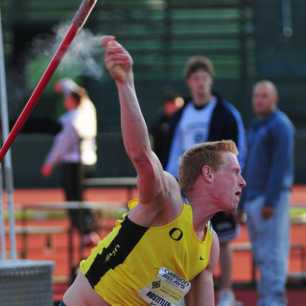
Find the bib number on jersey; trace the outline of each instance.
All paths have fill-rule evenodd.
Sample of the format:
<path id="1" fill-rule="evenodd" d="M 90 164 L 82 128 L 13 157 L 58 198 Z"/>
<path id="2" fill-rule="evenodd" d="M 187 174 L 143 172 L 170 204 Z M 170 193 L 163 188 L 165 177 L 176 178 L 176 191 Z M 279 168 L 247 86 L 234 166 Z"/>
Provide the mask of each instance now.
<path id="1" fill-rule="evenodd" d="M 140 290 L 139 294 L 142 299 L 150 305 L 160 306 L 177 306 L 188 292 L 191 287 L 191 283 L 180 277 L 170 270 L 166 268 L 162 267 L 159 271 L 156 277 L 149 286 Z"/>

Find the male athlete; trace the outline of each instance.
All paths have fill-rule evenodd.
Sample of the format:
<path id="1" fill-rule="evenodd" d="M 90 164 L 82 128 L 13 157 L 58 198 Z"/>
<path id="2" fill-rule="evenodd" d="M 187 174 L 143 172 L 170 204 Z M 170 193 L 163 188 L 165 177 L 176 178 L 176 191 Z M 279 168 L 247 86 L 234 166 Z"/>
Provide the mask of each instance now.
<path id="1" fill-rule="evenodd" d="M 245 184 L 240 172 L 236 145 L 231 141 L 205 143 L 192 148 L 186 152 L 182 158 L 180 169 L 180 184 L 190 203 L 184 205 L 180 187 L 175 178 L 164 170 L 151 148 L 147 128 L 137 100 L 133 78 L 133 60 L 127 51 L 111 35 L 103 38 L 102 44 L 105 49 L 105 66 L 116 83 L 120 101 L 122 133 L 125 149 L 137 172 L 139 196 L 138 204 L 118 223 L 110 234 L 98 244 L 87 259 L 81 262 L 80 272 L 74 282 L 65 294 L 61 305 L 74 306 L 129 306 L 162 305 L 171 306 L 178 305 L 184 298 L 187 306 L 214 306 L 213 271 L 219 256 L 219 241 L 208 220 L 217 212 L 235 210 L 239 202 L 241 191 Z"/>

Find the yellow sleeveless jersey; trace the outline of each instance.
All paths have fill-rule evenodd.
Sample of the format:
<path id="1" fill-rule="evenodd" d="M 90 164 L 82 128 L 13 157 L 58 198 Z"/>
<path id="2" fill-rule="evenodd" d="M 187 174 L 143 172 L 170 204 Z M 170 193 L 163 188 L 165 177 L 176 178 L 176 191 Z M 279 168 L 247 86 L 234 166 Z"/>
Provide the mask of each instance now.
<path id="1" fill-rule="evenodd" d="M 156 287 L 160 286 L 160 279 L 154 282 L 161 269 L 166 277 L 173 274 L 177 275 L 176 282 L 184 286 L 178 279 L 190 281 L 208 266 L 213 237 L 212 229 L 209 224 L 204 238 L 201 242 L 196 235 L 193 228 L 192 207 L 184 203 L 181 213 L 171 222 L 162 226 L 143 227 L 132 222 L 127 216 L 115 226 L 111 233 L 102 240 L 92 251 L 90 256 L 80 264 L 80 269 L 96 292 L 108 303 L 113 306 L 134 306 L 151 305 L 142 298 L 144 289 L 152 284 Z M 147 295 L 155 301 L 152 305 L 176 305 L 165 301 L 161 298 L 158 298 L 151 292 L 146 291 Z M 164 271 L 171 271 L 169 275 Z"/>

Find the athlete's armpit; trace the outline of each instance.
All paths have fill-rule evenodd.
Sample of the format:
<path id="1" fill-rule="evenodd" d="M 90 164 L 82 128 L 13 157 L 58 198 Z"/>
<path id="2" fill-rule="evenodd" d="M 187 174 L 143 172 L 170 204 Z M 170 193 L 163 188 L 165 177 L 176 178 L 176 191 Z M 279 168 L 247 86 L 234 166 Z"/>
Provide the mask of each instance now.
<path id="1" fill-rule="evenodd" d="M 218 263 L 220 254 L 219 239 L 215 231 L 213 229 L 213 239 L 211 249 L 210 260 L 208 265 L 207 268 L 209 270 L 213 273 Z"/>
<path id="2" fill-rule="evenodd" d="M 219 258 L 219 241 L 216 233 L 213 230 L 213 240 L 212 244 L 210 257 L 210 261 L 206 269 L 204 270 L 193 279 L 191 283 L 191 289 L 186 298 L 186 306 L 199 306 L 197 305 L 206 306 L 215 306 L 214 294 L 213 272 L 218 262 Z"/>

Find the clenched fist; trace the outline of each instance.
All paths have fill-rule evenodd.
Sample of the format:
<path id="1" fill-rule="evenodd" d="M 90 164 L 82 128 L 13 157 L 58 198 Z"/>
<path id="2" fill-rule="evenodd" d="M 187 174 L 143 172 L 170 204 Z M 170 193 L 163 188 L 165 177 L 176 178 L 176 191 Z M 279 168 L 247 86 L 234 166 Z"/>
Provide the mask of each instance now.
<path id="1" fill-rule="evenodd" d="M 122 45 L 117 42 L 113 36 L 104 36 L 102 39 L 102 46 L 104 47 L 105 51 L 104 57 L 105 65 L 111 76 L 116 82 L 122 83 L 129 80 L 129 78 L 133 78 L 133 73 L 132 69 L 133 63 L 133 59 L 127 51 Z"/>

